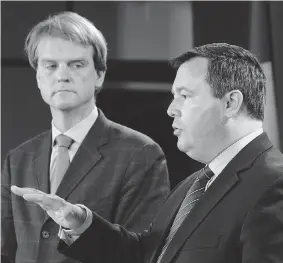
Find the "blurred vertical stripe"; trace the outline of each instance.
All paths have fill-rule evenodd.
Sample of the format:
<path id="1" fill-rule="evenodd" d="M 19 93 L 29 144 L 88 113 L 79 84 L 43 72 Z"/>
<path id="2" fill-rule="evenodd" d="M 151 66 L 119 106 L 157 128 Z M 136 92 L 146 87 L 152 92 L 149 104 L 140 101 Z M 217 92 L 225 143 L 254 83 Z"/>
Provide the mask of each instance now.
<path id="1" fill-rule="evenodd" d="M 280 134 L 283 130 L 283 109 L 282 105 L 279 101 L 283 94 L 282 90 L 283 80 L 283 72 L 279 73 L 278 69 L 283 67 L 282 61 L 283 57 L 282 54 L 283 16 L 283 6 L 281 2 L 275 3 L 276 2 L 253 1 L 251 3 L 250 16 L 250 24 L 249 47 L 252 52 L 258 57 L 262 65 L 267 78 L 267 93 L 264 126 L 264 130 L 266 131 L 274 145 L 283 150 L 282 140 L 280 140 Z M 278 64 L 279 61 L 281 65 Z M 279 44 L 280 41 L 281 47 Z"/>

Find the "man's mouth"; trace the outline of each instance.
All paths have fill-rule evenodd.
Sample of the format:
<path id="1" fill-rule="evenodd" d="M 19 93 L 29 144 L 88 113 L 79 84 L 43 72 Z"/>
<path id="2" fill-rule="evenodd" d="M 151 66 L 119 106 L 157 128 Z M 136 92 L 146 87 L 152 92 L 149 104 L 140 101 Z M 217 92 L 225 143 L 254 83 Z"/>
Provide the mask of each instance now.
<path id="1" fill-rule="evenodd" d="M 58 90 L 53 93 L 55 94 L 63 92 L 70 92 L 71 94 L 72 91 L 65 89 L 63 90 Z"/>
<path id="2" fill-rule="evenodd" d="M 181 133 L 181 129 L 174 127 L 173 126 L 174 132 L 172 133 L 176 136 L 179 136 Z"/>

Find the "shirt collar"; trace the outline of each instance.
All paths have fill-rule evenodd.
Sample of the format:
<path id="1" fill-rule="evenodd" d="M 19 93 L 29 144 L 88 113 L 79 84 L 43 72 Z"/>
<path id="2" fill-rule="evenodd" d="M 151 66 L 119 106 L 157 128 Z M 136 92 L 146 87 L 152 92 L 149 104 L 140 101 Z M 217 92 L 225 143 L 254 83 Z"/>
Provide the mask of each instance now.
<path id="1" fill-rule="evenodd" d="M 71 138 L 77 143 L 81 144 L 88 132 L 95 122 L 98 116 L 98 111 L 96 106 L 95 106 L 91 113 L 84 119 L 71 128 L 65 132 L 63 133 L 57 129 L 57 128 L 54 124 L 53 119 L 51 123 L 52 129 L 52 145 L 54 145 L 54 141 L 56 137 L 60 134 L 63 134 Z"/>
<path id="2" fill-rule="evenodd" d="M 261 128 L 251 133 L 237 141 L 233 144 L 227 148 L 214 159 L 213 159 L 209 165 L 209 167 L 213 172 L 215 175 L 219 175 L 222 171 L 233 158 L 248 144 L 262 133 L 263 133 L 263 129 Z"/>

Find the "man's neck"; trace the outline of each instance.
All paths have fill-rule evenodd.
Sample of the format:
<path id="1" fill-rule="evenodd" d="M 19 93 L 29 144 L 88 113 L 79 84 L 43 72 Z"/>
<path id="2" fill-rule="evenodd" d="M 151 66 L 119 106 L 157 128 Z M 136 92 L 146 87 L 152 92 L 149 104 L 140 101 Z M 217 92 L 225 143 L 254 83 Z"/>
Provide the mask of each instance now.
<path id="1" fill-rule="evenodd" d="M 262 122 L 257 120 L 248 120 L 246 121 L 242 120 L 240 125 L 235 124 L 231 126 L 227 134 L 226 132 L 227 137 L 223 138 L 223 142 L 222 147 L 219 147 L 218 151 L 215 155 L 210 161 L 214 159 L 216 157 L 222 152 L 236 142 L 250 134 L 262 128 Z"/>
<path id="2" fill-rule="evenodd" d="M 51 112 L 53 120 L 53 122 L 57 129 L 61 131 L 62 132 L 64 132 L 68 130 L 87 117 L 91 113 L 95 106 L 94 104 L 90 104 L 86 105 L 83 105 L 77 108 L 68 111 L 64 111 L 51 108 Z"/>
<path id="3" fill-rule="evenodd" d="M 235 125 L 231 127 L 230 138 L 230 145 L 244 137 L 256 131 L 261 128 L 262 128 L 262 122 L 257 120 L 250 120 L 243 123 L 243 121 L 242 120 L 242 125 Z"/>
<path id="4" fill-rule="evenodd" d="M 245 118 L 242 118 L 239 122 L 235 122 L 235 121 L 228 123 L 230 124 L 226 126 L 226 131 L 222 134 L 223 136 L 217 138 L 211 143 L 213 147 L 209 147 L 202 157 L 202 159 L 197 160 L 201 162 L 207 164 L 211 162 L 213 160 L 233 144 L 248 135 L 262 128 L 262 122 L 257 120 L 253 120 Z"/>

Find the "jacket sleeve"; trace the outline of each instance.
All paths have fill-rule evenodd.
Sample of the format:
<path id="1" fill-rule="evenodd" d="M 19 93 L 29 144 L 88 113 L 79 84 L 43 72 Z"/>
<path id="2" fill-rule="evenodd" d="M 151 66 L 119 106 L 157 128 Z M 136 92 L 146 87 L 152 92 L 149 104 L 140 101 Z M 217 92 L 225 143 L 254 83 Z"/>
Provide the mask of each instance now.
<path id="1" fill-rule="evenodd" d="M 278 263 L 283 262 L 283 176 L 280 176 L 275 182 L 262 196 L 255 206 L 246 217 L 241 233 L 241 241 L 243 245 L 242 260 L 243 263 Z"/>
<path id="2" fill-rule="evenodd" d="M 116 224 L 112 224 L 95 213 L 93 213 L 93 220 L 91 225 L 75 242 L 68 246 L 64 241 L 60 240 L 58 247 L 59 252 L 69 257 L 82 262 L 87 263 L 99 262 L 100 263 L 143 263 L 143 248 L 142 243 L 143 235 L 127 231 L 124 227 Z"/>
<path id="3" fill-rule="evenodd" d="M 164 202 L 170 191 L 170 187 L 168 171 L 165 157 L 163 152 L 159 145 L 153 143 L 142 146 L 142 149 L 136 151 L 129 163 L 122 185 L 119 198 L 118 197 L 114 222 L 125 227 L 128 230 L 137 232 L 141 232 L 149 227 L 150 223 L 154 220 L 160 207 Z"/>
<path id="4" fill-rule="evenodd" d="M 9 154 L 5 159 L 4 163 L 1 178 L 1 263 L 11 263 L 15 261 L 15 257 L 16 253 L 17 245 L 15 234 L 13 214 L 12 207 L 11 193 L 10 189 L 11 183 L 11 178 L 9 161 L 10 159 Z"/>

